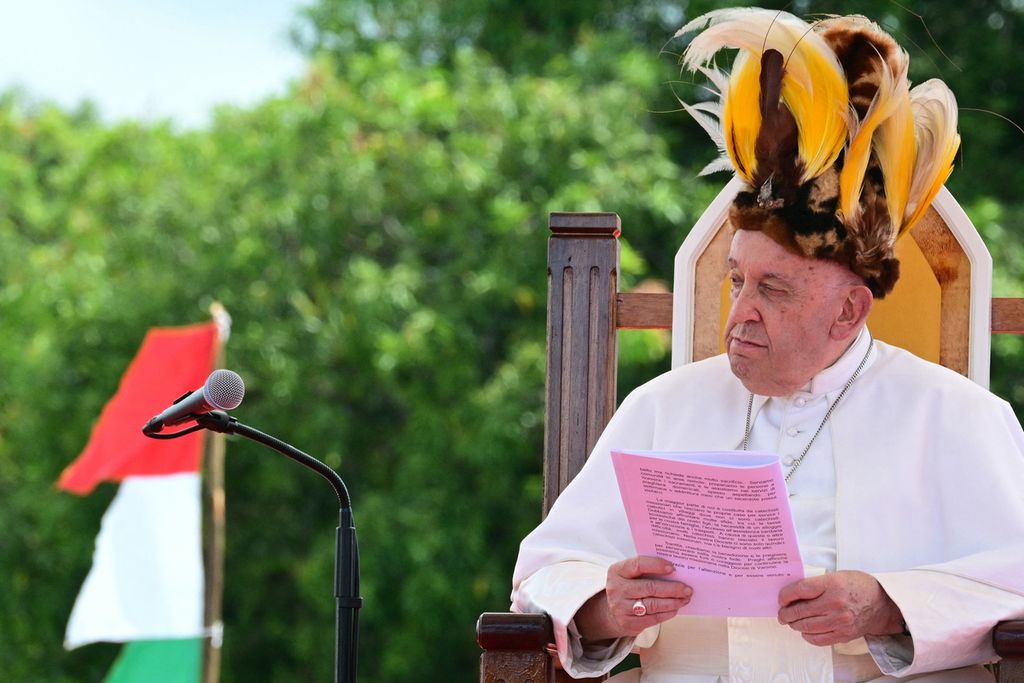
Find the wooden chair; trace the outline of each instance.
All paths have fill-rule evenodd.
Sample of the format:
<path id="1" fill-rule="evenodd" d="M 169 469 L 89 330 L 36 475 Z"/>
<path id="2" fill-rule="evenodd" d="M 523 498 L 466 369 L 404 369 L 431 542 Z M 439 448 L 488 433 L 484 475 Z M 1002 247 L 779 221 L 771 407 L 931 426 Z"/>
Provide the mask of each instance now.
<path id="1" fill-rule="evenodd" d="M 543 515 L 580 469 L 615 409 L 617 329 L 673 329 L 673 366 L 720 353 L 721 328 L 728 299 L 725 258 L 730 238 L 726 222 L 728 206 L 736 190 L 736 181 L 728 185 L 696 224 L 676 256 L 675 294 L 618 292 L 620 219 L 614 213 L 554 213 L 550 215 L 548 325 Z M 943 190 L 924 219 L 899 243 L 904 273 L 900 284 L 913 280 L 915 287 L 898 287 L 872 314 L 869 324 L 876 337 L 907 347 L 900 336 L 913 330 L 911 351 L 952 368 L 987 386 L 990 333 L 1024 333 L 1024 299 L 991 299 L 991 258 L 969 220 L 947 191 Z M 549 619 L 543 614 L 484 613 L 477 623 L 477 638 L 482 650 L 480 683 L 539 683 L 571 680 L 556 667 L 550 653 L 553 637 Z M 996 651 L 1004 659 L 994 667 L 1000 683 L 1024 683 L 1024 620 L 1000 623 L 993 634 Z M 931 303 L 913 298 L 922 290 L 933 289 Z"/>

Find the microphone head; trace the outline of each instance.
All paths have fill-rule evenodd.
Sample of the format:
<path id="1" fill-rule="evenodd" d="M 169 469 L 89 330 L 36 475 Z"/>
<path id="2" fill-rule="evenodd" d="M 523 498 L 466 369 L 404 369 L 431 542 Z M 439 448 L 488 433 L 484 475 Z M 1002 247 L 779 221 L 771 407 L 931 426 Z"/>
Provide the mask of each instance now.
<path id="1" fill-rule="evenodd" d="M 223 369 L 218 369 L 210 374 L 203 388 L 204 397 L 207 403 L 219 410 L 231 410 L 238 407 L 243 400 L 245 388 L 241 376 L 231 370 Z"/>

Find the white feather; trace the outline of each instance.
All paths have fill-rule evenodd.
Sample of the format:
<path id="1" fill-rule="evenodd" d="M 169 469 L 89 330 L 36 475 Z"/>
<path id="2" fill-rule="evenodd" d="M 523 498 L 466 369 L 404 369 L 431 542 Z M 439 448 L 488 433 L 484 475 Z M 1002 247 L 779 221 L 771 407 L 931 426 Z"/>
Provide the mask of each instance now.
<path id="1" fill-rule="evenodd" d="M 680 104 L 684 109 L 705 131 L 716 145 L 720 151 L 725 151 L 725 141 L 721 121 L 722 105 L 718 102 L 708 102 L 691 105 L 680 100 Z"/>
<path id="2" fill-rule="evenodd" d="M 919 204 L 939 174 L 946 170 L 938 167 L 948 158 L 950 147 L 958 143 L 957 127 L 958 121 L 958 110 L 954 95 L 940 79 L 930 79 L 913 88 L 910 93 L 915 125 L 915 137 L 918 151 L 905 214 L 909 216 L 916 211 Z"/>
<path id="3" fill-rule="evenodd" d="M 786 12 L 753 8 L 736 8 L 713 11 L 693 20 L 677 32 L 677 36 L 691 32 L 706 24 L 711 26 L 694 38 L 684 52 L 683 65 L 691 70 L 708 63 L 717 52 L 724 48 L 740 48 L 758 57 L 765 49 L 776 49 L 788 58 L 795 48 L 802 43 L 804 49 L 810 48 L 830 61 L 838 74 L 844 73 L 840 63 L 822 37 L 800 18 Z M 807 71 L 798 63 L 787 64 L 787 70 L 809 92 L 814 92 L 814 85 Z"/>
<path id="4" fill-rule="evenodd" d="M 729 156 L 719 157 L 707 165 L 699 172 L 698 176 L 703 176 L 722 171 L 735 171 Z"/>
<path id="5" fill-rule="evenodd" d="M 723 93 L 727 92 L 728 86 L 729 74 L 721 69 L 704 67 L 702 66 L 697 69 L 701 73 L 710 81 L 713 87 L 704 86 L 721 100 Z"/>
<path id="6" fill-rule="evenodd" d="M 675 33 L 674 37 L 682 36 L 700 29 L 709 24 L 717 23 L 720 18 L 724 17 L 728 20 L 744 13 L 756 13 L 766 11 L 759 8 L 726 8 L 709 12 L 697 17 L 686 24 Z"/>

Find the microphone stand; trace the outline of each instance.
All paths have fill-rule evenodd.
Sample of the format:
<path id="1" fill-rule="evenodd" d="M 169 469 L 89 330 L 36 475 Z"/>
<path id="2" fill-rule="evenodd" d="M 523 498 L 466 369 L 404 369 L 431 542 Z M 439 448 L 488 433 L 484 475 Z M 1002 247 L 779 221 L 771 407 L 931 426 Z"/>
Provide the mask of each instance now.
<path id="1" fill-rule="evenodd" d="M 321 475 L 330 483 L 339 500 L 339 525 L 336 530 L 335 585 L 336 610 L 335 667 L 335 683 L 352 683 L 356 681 L 359 610 L 363 604 L 359 594 L 359 554 L 350 499 L 347 488 L 338 474 L 324 463 L 280 440 L 243 424 L 219 410 L 196 416 L 197 426 L 175 434 L 159 435 L 158 438 L 172 438 L 202 428 L 221 433 L 236 434 L 269 447 Z"/>

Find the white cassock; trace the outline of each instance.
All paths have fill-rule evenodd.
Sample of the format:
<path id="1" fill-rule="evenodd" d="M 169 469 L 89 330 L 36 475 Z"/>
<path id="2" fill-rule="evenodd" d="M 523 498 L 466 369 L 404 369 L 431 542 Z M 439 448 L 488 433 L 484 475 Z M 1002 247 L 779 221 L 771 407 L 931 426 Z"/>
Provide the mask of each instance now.
<path id="1" fill-rule="evenodd" d="M 1024 433 L 1008 404 L 960 375 L 876 340 L 864 367 L 789 482 L 795 524 L 808 574 L 851 568 L 871 573 L 901 610 L 912 637 L 871 637 L 827 649 L 806 644 L 795 631 L 770 619 L 743 619 L 681 615 L 639 635 L 600 649 L 581 642 L 571 618 L 585 601 L 604 589 L 608 565 L 636 554 L 611 465 L 611 449 L 712 451 L 741 447 L 749 394 L 732 374 L 724 355 L 678 368 L 638 388 L 622 403 L 581 472 L 556 501 L 548 516 L 522 543 L 514 575 L 513 610 L 551 614 L 561 663 L 575 677 L 600 676 L 637 647 L 643 668 L 620 679 L 657 683 L 804 683 L 884 681 L 947 670 L 917 680 L 956 683 L 993 680 L 978 664 L 994 660 L 990 629 L 1000 620 L 1024 617 Z M 788 398 L 754 396 L 750 450 L 776 451 L 784 458 L 800 454 L 869 348 L 870 338 L 865 330 L 842 358 Z"/>

